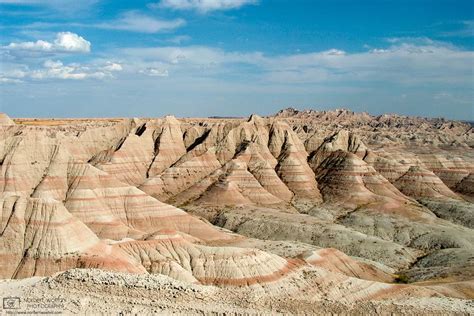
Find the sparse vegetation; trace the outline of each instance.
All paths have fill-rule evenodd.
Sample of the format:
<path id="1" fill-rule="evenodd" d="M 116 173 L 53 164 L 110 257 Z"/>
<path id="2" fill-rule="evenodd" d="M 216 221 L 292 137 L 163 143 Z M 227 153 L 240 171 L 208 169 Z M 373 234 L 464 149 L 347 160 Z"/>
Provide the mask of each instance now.
<path id="1" fill-rule="evenodd" d="M 409 277 L 407 275 L 403 274 L 400 274 L 395 277 L 394 282 L 400 284 L 408 284 L 409 282 Z"/>

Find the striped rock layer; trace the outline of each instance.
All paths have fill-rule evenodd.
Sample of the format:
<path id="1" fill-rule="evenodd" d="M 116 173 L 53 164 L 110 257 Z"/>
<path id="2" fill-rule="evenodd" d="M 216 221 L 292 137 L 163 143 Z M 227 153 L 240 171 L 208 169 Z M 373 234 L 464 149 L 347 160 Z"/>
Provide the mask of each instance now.
<path id="1" fill-rule="evenodd" d="M 341 111 L 322 113 L 281 113 L 275 117 L 264 118 L 254 115 L 247 119 L 177 119 L 171 116 L 158 119 L 94 119 L 54 121 L 16 120 L 0 115 L 0 257 L 2 278 L 20 278 L 49 275 L 72 268 L 91 268 L 140 274 L 162 274 L 184 282 L 225 287 L 267 287 L 272 291 L 281 284 L 303 291 L 288 280 L 300 280 L 302 289 L 311 293 L 316 284 L 333 298 L 342 299 L 353 289 L 351 301 L 373 298 L 387 298 L 408 295 L 438 295 L 438 291 L 388 284 L 394 280 L 393 270 L 379 268 L 370 261 L 382 258 L 389 267 L 391 256 L 382 252 L 382 248 L 399 250 L 400 263 L 395 268 L 408 267 L 420 257 L 440 249 L 449 248 L 459 257 L 468 257 L 472 249 L 471 221 L 464 220 L 472 210 L 473 162 L 471 130 L 462 124 L 422 120 L 419 128 L 427 132 L 415 134 L 416 124 L 406 118 L 382 116 L 378 118 Z M 266 235 L 268 239 L 305 244 L 298 252 L 288 256 L 285 249 L 270 249 L 264 240 L 257 241 L 256 248 L 242 248 L 232 244 L 246 238 L 236 232 L 255 237 Z M 347 256 L 339 250 L 313 247 L 340 247 L 349 252 L 363 244 L 367 251 L 352 251 L 353 255 L 362 254 L 367 262 Z M 217 227 L 196 215 L 216 214 L 206 218 L 222 227 L 231 228 L 234 232 Z M 436 139 L 425 152 L 418 146 L 431 138 Z M 456 209 L 446 213 L 446 204 L 457 202 Z M 394 133 L 397 128 L 401 129 L 401 136 Z"/>

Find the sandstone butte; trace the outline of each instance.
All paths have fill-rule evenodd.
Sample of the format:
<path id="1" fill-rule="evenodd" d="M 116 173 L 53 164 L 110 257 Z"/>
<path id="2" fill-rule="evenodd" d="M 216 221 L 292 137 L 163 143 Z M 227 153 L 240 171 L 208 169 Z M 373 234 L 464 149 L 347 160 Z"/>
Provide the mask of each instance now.
<path id="1" fill-rule="evenodd" d="M 0 295 L 5 296 L 21 293 L 38 298 L 62 296 L 70 313 L 92 312 L 149 314 L 163 312 L 194 313 L 327 313 L 474 314 L 474 129 L 469 124 L 455 121 L 388 115 L 375 116 L 343 110 L 327 111 L 300 111 L 288 108 L 271 117 L 180 119 L 174 117 L 130 119 L 11 119 L 5 114 L 0 114 L 0 266 Z M 104 306 L 98 298 L 116 297 L 116 302 Z"/>

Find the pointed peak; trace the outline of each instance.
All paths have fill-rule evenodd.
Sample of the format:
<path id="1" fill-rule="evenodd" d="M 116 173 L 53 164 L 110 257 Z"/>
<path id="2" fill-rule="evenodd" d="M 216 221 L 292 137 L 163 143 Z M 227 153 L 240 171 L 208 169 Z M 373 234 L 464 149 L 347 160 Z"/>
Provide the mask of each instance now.
<path id="1" fill-rule="evenodd" d="M 330 137 L 330 138 L 335 139 L 337 139 L 341 137 L 348 137 L 350 133 L 348 130 L 344 129 L 340 129 L 340 130 L 336 132 L 331 136 Z"/>
<path id="2" fill-rule="evenodd" d="M 179 120 L 174 116 L 172 115 L 168 115 L 164 117 L 164 122 L 168 124 L 177 124 L 179 125 L 180 124 Z"/>
<path id="3" fill-rule="evenodd" d="M 257 124 L 259 125 L 263 125 L 264 123 L 264 119 L 260 116 L 256 114 L 253 114 L 249 117 L 248 122 L 251 123 Z"/>
<path id="4" fill-rule="evenodd" d="M 4 113 L 0 113 L 0 125 L 4 126 L 15 125 L 16 125 L 15 123 L 8 115 Z"/>

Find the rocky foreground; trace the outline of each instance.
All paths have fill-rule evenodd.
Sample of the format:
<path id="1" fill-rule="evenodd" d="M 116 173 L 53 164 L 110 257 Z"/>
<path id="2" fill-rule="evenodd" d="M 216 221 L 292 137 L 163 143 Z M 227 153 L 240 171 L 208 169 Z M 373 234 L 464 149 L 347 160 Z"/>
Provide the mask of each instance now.
<path id="1" fill-rule="evenodd" d="M 202 313 L 224 312 L 243 313 L 300 313 L 421 314 L 474 314 L 474 130 L 470 125 L 453 121 L 385 115 L 376 117 L 344 110 L 318 112 L 287 109 L 265 119 L 254 115 L 244 119 L 179 119 L 169 116 L 158 119 L 90 119 L 72 120 L 11 119 L 4 115 L 0 117 L 0 230 L 0 293 L 2 297 L 20 297 L 22 309 L 41 308 L 68 313 L 155 313 L 159 312 Z"/>

